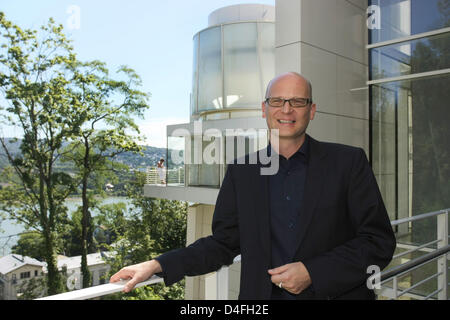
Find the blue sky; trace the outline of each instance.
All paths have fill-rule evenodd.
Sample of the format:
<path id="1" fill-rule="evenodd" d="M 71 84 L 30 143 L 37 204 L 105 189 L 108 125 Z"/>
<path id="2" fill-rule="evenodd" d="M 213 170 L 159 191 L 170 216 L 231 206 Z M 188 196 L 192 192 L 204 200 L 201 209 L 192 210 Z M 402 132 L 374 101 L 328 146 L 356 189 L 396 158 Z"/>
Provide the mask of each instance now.
<path id="1" fill-rule="evenodd" d="M 143 80 L 143 91 L 150 92 L 152 96 L 150 102 L 151 109 L 146 113 L 144 121 L 138 120 L 141 130 L 147 136 L 147 144 L 154 146 L 165 146 L 165 126 L 169 124 L 189 122 L 189 99 L 192 82 L 192 39 L 194 34 L 207 27 L 209 14 L 216 9 L 226 6 L 243 3 L 257 3 L 274 5 L 276 0 L 146 0 L 131 0 L 127 1 L 109 0 L 41 0 L 37 1 L 23 0 L 0 0 L 0 11 L 4 12 L 7 18 L 23 28 L 37 28 L 52 17 L 59 23 L 63 24 L 67 34 L 72 40 L 79 59 L 85 61 L 97 59 L 106 62 L 111 72 L 115 71 L 119 66 L 124 64 L 136 70 Z M 72 5 L 79 9 L 79 27 L 74 19 L 74 11 L 70 11 Z"/>

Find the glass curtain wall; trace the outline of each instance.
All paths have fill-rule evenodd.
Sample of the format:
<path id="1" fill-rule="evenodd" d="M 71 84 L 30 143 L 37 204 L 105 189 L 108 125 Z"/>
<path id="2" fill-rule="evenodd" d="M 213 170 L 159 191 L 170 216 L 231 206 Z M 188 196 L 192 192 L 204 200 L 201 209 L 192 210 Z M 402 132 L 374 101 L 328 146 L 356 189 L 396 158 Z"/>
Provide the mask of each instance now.
<path id="1" fill-rule="evenodd" d="M 275 74 L 274 44 L 275 40 L 275 24 L 268 22 L 245 22 L 241 23 L 232 23 L 206 29 L 198 33 L 194 38 L 194 52 L 193 81 L 191 97 L 191 114 L 195 115 L 204 111 L 209 111 L 229 109 L 259 109 L 267 83 Z M 254 114 L 246 112 L 236 112 L 233 116 L 239 117 L 254 116 Z M 216 115 L 208 118 L 223 118 Z M 232 117 L 230 112 L 226 117 Z"/>
<path id="2" fill-rule="evenodd" d="M 184 186 L 185 176 L 185 142 L 186 138 L 182 137 L 168 136 L 167 139 L 167 166 L 166 179 L 167 185 L 176 186 Z"/>
<path id="3" fill-rule="evenodd" d="M 450 207 L 450 145 L 448 140 L 450 136 L 450 63 L 450 33 L 445 28 L 450 27 L 450 9 L 448 0 L 381 0 L 368 2 L 381 8 L 381 29 L 369 30 L 369 37 L 372 47 L 369 51 L 370 71 L 371 147 L 371 162 L 387 209 L 392 220 L 413 216 Z M 436 219 L 425 219 L 396 230 L 399 242 L 417 245 L 432 241 L 437 238 L 437 231 Z M 418 271 L 411 274 L 410 283 L 416 283 L 428 275 Z M 416 294 L 423 294 L 436 288 L 434 284 L 417 287 Z M 415 35 L 415 39 L 402 41 L 402 38 Z M 383 41 L 388 41 L 378 47 L 376 44 Z M 421 32 L 435 32 L 421 36 Z"/>

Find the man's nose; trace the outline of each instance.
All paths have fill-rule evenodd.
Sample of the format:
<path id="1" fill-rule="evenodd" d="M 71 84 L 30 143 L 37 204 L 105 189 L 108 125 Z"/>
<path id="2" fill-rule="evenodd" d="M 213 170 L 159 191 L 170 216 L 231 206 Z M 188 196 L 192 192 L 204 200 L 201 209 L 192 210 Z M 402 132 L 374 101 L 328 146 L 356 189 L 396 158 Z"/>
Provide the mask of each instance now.
<path id="1" fill-rule="evenodd" d="M 289 100 L 285 100 L 283 105 L 282 108 L 281 107 L 283 113 L 290 113 L 292 109 L 291 105 L 290 104 Z"/>

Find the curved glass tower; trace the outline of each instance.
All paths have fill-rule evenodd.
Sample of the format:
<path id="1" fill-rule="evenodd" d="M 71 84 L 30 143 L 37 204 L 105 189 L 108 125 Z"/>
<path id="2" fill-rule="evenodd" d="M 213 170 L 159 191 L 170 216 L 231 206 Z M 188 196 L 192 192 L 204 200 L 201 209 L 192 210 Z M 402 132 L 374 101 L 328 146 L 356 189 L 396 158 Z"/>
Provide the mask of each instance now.
<path id="1" fill-rule="evenodd" d="M 260 106 L 264 96 L 265 87 L 275 73 L 274 45 L 275 37 L 274 7 L 265 5 L 237 5 L 218 9 L 210 14 L 208 27 L 194 35 L 193 74 L 191 98 L 191 120 L 201 119 L 222 119 L 260 115 Z"/>

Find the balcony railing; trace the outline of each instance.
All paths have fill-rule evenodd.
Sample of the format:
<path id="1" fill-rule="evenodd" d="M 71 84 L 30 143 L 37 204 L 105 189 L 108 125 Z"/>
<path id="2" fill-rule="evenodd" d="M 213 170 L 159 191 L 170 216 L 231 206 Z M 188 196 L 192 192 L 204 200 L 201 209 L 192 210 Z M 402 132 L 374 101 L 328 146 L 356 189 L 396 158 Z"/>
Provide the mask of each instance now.
<path id="1" fill-rule="evenodd" d="M 98 297 L 122 291 L 122 290 L 127 282 L 126 280 L 122 280 L 122 281 L 100 285 L 78 290 L 71 291 L 59 294 L 36 299 L 37 300 L 84 300 Z M 136 288 L 157 283 L 163 282 L 163 279 L 157 276 L 154 276 L 149 279 L 138 284 L 134 287 Z"/>
<path id="2" fill-rule="evenodd" d="M 420 245 L 406 245 L 398 242 L 396 247 L 407 250 L 393 255 L 393 261 L 409 256 L 416 255 L 427 251 L 427 253 L 387 269 L 379 274 L 373 275 L 372 279 L 380 279 L 381 288 L 377 291 L 378 295 L 388 299 L 398 299 L 402 298 L 424 300 L 436 299 L 441 300 L 448 300 L 448 288 L 450 284 L 448 280 L 448 257 L 450 249 L 448 228 L 449 224 L 448 216 L 450 208 L 442 210 L 423 214 L 407 218 L 396 220 L 391 222 L 393 227 L 408 223 L 408 229 L 411 229 L 412 223 L 427 219 L 436 219 L 437 231 L 437 239 Z M 436 289 L 430 282 L 436 279 Z M 413 278 L 420 278 L 417 282 Z M 436 266 L 431 264 L 436 261 Z"/>
<path id="3" fill-rule="evenodd" d="M 410 229 L 413 222 L 425 219 L 437 218 L 437 239 L 433 241 L 420 245 L 409 245 L 398 242 L 397 247 L 406 251 L 398 253 L 393 257 L 393 262 L 398 261 L 400 258 L 401 263 L 389 267 L 382 272 L 371 276 L 371 279 L 380 279 L 381 288 L 376 289 L 379 299 L 399 299 L 403 298 L 428 300 L 429 299 L 448 300 L 448 258 L 450 247 L 448 244 L 449 237 L 448 232 L 448 216 L 450 209 L 447 209 L 397 220 L 391 222 L 393 227 L 408 223 Z M 81 300 L 94 298 L 122 291 L 126 281 L 116 282 L 46 297 L 37 300 Z M 216 276 L 217 286 L 216 298 L 219 300 L 227 300 L 229 297 L 229 266 L 224 266 L 218 271 Z M 412 281 L 403 281 L 401 286 L 402 278 L 421 269 L 431 270 L 429 265 L 434 261 L 437 261 L 437 271 L 430 275 L 426 273 L 425 278 L 415 283 Z M 417 292 L 418 288 L 427 284 L 433 279 L 437 279 L 437 288 L 429 290 L 431 292 Z M 136 287 L 140 287 L 155 284 L 163 281 L 161 277 L 154 276 L 148 280 L 137 284 Z M 424 252 L 426 253 L 416 258 L 410 259 L 404 257 Z M 234 260 L 234 263 L 239 263 L 242 259 L 238 255 Z M 405 288 L 405 282 L 408 282 L 409 287 Z"/>
<path id="4" fill-rule="evenodd" d="M 177 185 L 184 186 L 185 176 L 185 171 L 184 167 L 182 167 L 171 169 L 164 169 L 165 184 L 162 179 L 161 181 L 157 167 L 149 166 L 146 170 L 146 184 L 155 185 Z"/>

